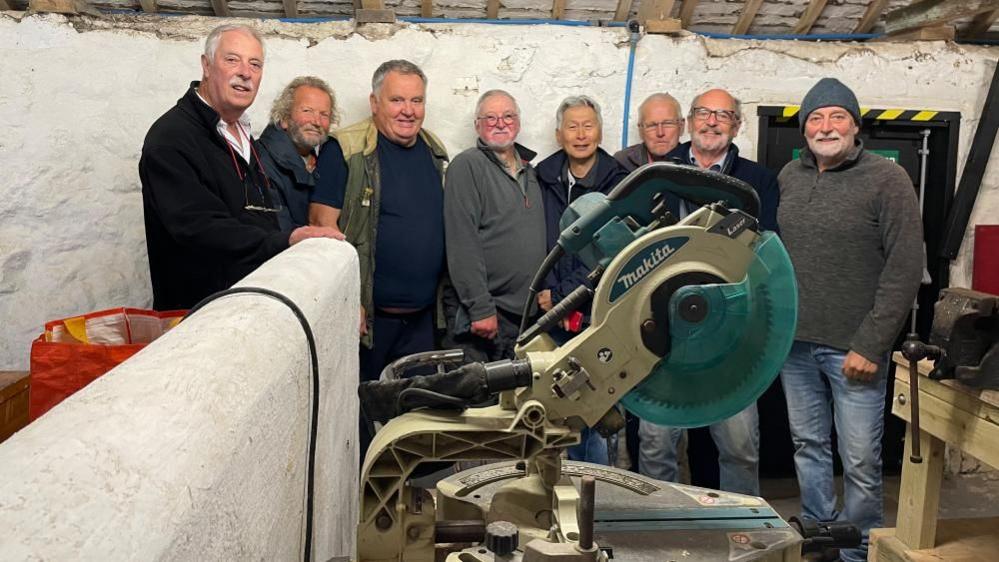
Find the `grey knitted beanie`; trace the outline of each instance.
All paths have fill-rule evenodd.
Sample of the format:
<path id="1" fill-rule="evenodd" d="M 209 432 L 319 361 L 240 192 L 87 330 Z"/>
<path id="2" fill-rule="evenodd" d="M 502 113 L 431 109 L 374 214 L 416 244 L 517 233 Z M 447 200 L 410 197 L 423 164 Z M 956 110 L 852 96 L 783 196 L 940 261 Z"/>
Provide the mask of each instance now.
<path id="1" fill-rule="evenodd" d="M 810 89 L 802 101 L 799 113 L 799 128 L 803 132 L 805 123 L 810 113 L 821 108 L 834 106 L 845 108 L 853 117 L 858 127 L 861 123 L 860 108 L 857 99 L 853 91 L 836 78 L 823 78 Z"/>

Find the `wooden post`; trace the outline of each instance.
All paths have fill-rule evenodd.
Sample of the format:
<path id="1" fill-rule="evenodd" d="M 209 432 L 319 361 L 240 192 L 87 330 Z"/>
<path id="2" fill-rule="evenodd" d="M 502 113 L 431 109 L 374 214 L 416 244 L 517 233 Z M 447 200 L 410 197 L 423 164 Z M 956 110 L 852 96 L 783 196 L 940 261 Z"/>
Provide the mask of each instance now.
<path id="1" fill-rule="evenodd" d="M 286 18 L 298 18 L 297 0 L 283 0 L 283 4 Z"/>
<path id="2" fill-rule="evenodd" d="M 486 9 L 487 18 L 492 19 L 497 19 L 498 17 L 499 4 L 500 4 L 499 0 L 488 0 L 487 4 Z"/>
<path id="3" fill-rule="evenodd" d="M 428 18 L 432 17 L 433 11 L 433 0 L 421 0 L 421 17 Z"/>
<path id="4" fill-rule="evenodd" d="M 614 21 L 626 21 L 630 13 L 632 5 L 632 0 L 618 0 L 617 6 L 614 17 Z"/>
<path id="5" fill-rule="evenodd" d="M 853 33 L 860 34 L 868 34 L 880 18 L 888 0 L 871 0 L 868 5 L 866 10 Z"/>
<path id="6" fill-rule="evenodd" d="M 793 29 L 791 34 L 807 34 L 811 29 L 818 18 L 826 6 L 827 0 L 812 0 Z"/>
<path id="7" fill-rule="evenodd" d="M 920 431 L 920 446 L 923 462 L 915 465 L 909 461 L 911 450 L 911 439 L 906 439 L 904 450 L 902 477 L 899 494 L 899 506 L 897 520 L 896 537 L 912 549 L 932 548 L 935 543 L 940 490 L 942 478 L 944 442 L 925 431 Z M 909 434 L 908 423 L 905 435 Z"/>
<path id="8" fill-rule="evenodd" d="M 731 33 L 737 35 L 745 34 L 749 29 L 762 3 L 762 0 L 747 0 L 740 16 L 733 28 Z"/>
<path id="9" fill-rule="evenodd" d="M 565 0 L 553 0 L 552 9 L 552 19 L 560 20 L 565 18 Z"/>
<path id="10" fill-rule="evenodd" d="M 682 25 L 684 29 L 689 29 L 691 24 L 692 18 L 698 4 L 698 0 L 683 0 L 680 12 L 680 17 Z"/>

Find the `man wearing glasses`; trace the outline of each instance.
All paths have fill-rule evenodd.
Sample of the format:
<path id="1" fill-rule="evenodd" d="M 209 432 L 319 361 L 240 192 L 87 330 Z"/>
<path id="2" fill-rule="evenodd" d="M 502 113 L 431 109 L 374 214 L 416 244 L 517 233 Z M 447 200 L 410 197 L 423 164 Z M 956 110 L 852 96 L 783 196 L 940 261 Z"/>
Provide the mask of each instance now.
<path id="1" fill-rule="evenodd" d="M 520 129 L 520 111 L 515 99 L 504 90 L 490 90 L 481 95 L 476 106 L 474 126 L 478 136 L 476 146 L 457 155 L 447 169 L 444 194 L 444 212 L 447 254 L 450 274 L 455 294 L 447 294 L 446 307 L 448 326 L 444 347 L 461 347 L 470 361 L 493 361 L 512 357 L 524 305 L 532 278 L 545 256 L 546 233 L 540 186 L 530 162 L 537 154 L 515 142 Z"/>
<path id="2" fill-rule="evenodd" d="M 228 287 L 289 246 L 309 237 L 334 237 L 333 229 L 306 227 L 284 232 L 279 228 L 269 180 L 265 174 L 244 112 L 254 102 L 263 72 L 264 45 L 257 31 L 242 25 L 222 25 L 208 35 L 201 60 L 203 80 L 193 82 L 183 97 L 152 125 L 144 141 L 139 167 L 143 198 L 146 236 L 155 310 L 188 309 L 208 295 Z"/>
<path id="3" fill-rule="evenodd" d="M 638 128 L 642 142 L 635 144 L 615 153 L 614 157 L 629 173 L 646 164 L 660 161 L 666 161 L 668 153 L 676 147 L 684 131 L 684 120 L 679 102 L 668 93 L 654 93 L 646 98 L 639 107 L 639 117 Z"/>
<path id="4" fill-rule="evenodd" d="M 761 206 L 759 220 L 762 229 L 777 231 L 776 219 L 779 196 L 777 175 L 760 165 L 739 156 L 738 149 L 733 143 L 742 122 L 741 103 L 725 90 L 713 89 L 699 95 L 692 102 L 688 117 L 691 140 L 676 147 L 666 156 L 682 163 L 716 171 L 740 179 L 752 186 L 759 196 Z M 710 433 L 719 451 L 720 488 L 726 491 L 758 496 L 760 492 L 758 475 L 759 445 L 758 411 L 755 403 L 733 417 L 710 426 Z M 666 481 L 677 481 L 677 446 L 682 436 L 683 429 L 657 425 L 641 420 L 639 430 L 640 441 L 639 470 L 643 474 Z M 680 202 L 680 217 L 695 209 L 686 202 Z"/>

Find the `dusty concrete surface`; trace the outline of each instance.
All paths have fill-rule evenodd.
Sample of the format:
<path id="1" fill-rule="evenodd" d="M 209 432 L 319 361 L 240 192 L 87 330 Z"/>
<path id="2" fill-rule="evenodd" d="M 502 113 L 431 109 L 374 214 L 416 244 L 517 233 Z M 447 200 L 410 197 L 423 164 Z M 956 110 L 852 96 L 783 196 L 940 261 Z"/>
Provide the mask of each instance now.
<path id="1" fill-rule="evenodd" d="M 304 331 L 289 308 L 272 298 L 255 295 L 235 295 L 213 302 L 125 363 L 72 396 L 0 446 L 0 560 L 301 560 L 307 448 L 312 395 L 309 355 Z M 315 491 L 314 560 L 353 554 L 358 492 L 357 425 L 357 256 L 345 242 L 309 240 L 270 260 L 240 284 L 272 289 L 288 296 L 303 310 L 315 333 L 320 371 L 320 392 Z"/>

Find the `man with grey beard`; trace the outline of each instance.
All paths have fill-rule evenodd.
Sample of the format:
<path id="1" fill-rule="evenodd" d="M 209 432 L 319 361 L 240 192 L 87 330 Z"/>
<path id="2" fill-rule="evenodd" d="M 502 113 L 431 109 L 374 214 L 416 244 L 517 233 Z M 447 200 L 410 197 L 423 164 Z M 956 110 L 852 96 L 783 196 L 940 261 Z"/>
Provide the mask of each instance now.
<path id="1" fill-rule="evenodd" d="M 513 97 L 503 90 L 491 90 L 484 93 L 477 102 L 474 124 L 478 137 L 477 145 L 456 156 L 447 170 L 444 194 L 445 240 L 449 269 L 454 290 L 444 302 L 449 325 L 444 346 L 464 349 L 467 360 L 488 361 L 511 358 L 531 280 L 544 258 L 546 241 L 545 220 L 537 176 L 530 162 L 536 154 L 515 142 L 520 129 L 520 111 Z"/>
<path id="2" fill-rule="evenodd" d="M 881 446 L 890 352 L 917 293 L 923 272 L 923 237 L 918 199 L 910 176 L 897 164 L 866 150 L 858 135 L 861 119 L 859 102 L 852 90 L 834 78 L 823 78 L 804 97 L 798 117 L 806 143 L 799 158 L 788 163 L 780 173 L 781 201 L 779 216 L 783 241 L 793 262 L 799 289 L 799 304 L 795 340 L 780 376 L 786 397 L 803 517 L 822 522 L 846 520 L 859 526 L 864 540 L 860 548 L 840 551 L 843 562 L 867 561 L 869 529 L 883 526 L 883 492 Z M 833 476 L 832 430 L 834 426 L 843 470 L 844 501 L 839 509 Z"/>
<path id="3" fill-rule="evenodd" d="M 327 140 L 330 127 L 333 123 L 336 112 L 334 93 L 326 82 L 314 76 L 301 76 L 289 83 L 275 100 L 271 110 L 270 123 L 260 136 L 262 162 L 273 187 L 276 191 L 275 198 L 280 205 L 278 219 L 282 230 L 288 230 L 308 224 L 309 201 L 317 180 L 316 167 L 319 150 Z"/>

